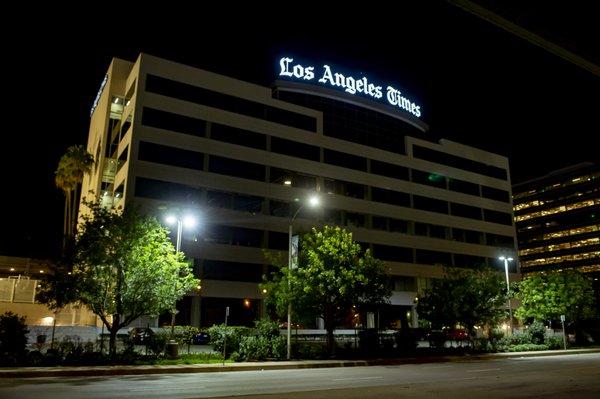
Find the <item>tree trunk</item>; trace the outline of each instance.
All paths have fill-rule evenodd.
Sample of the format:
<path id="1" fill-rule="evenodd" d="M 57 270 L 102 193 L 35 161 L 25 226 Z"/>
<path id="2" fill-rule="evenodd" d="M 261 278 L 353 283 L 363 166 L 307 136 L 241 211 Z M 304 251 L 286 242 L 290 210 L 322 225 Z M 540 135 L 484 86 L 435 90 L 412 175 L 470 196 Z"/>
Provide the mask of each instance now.
<path id="1" fill-rule="evenodd" d="M 68 220 L 68 205 L 67 194 L 65 194 L 64 212 L 63 229 L 63 235 L 62 239 L 63 247 L 63 254 L 65 253 L 67 240 L 68 230 L 67 232 Z"/>
<path id="2" fill-rule="evenodd" d="M 120 324 L 120 315 L 118 314 L 114 314 L 113 317 L 113 321 L 109 331 L 110 331 L 109 348 L 109 352 L 110 356 L 114 358 L 116 355 L 116 339 Z"/>
<path id="3" fill-rule="evenodd" d="M 326 344 L 327 352 L 330 357 L 334 356 L 335 343 L 334 334 L 335 324 L 334 320 L 333 313 L 330 309 L 326 309 L 324 317 L 324 323 L 326 331 Z"/>
<path id="4" fill-rule="evenodd" d="M 58 310 L 55 310 L 54 315 L 52 332 L 51 337 L 51 341 L 50 348 L 53 349 L 54 342 L 55 336 L 56 321 Z"/>
<path id="5" fill-rule="evenodd" d="M 79 204 L 78 198 L 78 194 L 79 190 L 77 185 L 75 188 L 73 192 L 72 210 L 71 225 L 72 223 L 71 230 L 71 236 L 74 237 L 75 235 L 77 223 L 78 204 Z"/>

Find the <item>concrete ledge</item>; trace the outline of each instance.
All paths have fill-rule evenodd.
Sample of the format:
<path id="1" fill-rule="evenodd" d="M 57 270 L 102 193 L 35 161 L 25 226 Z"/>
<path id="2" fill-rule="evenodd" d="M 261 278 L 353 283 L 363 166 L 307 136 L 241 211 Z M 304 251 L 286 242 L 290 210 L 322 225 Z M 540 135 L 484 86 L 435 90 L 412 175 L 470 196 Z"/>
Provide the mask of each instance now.
<path id="1" fill-rule="evenodd" d="M 484 360 L 527 357 L 580 354 L 591 353 L 600 353 L 600 347 L 590 349 L 582 349 L 527 352 L 497 353 L 490 354 L 455 356 L 418 357 L 390 359 L 348 360 L 318 360 L 263 362 L 250 362 L 226 364 L 166 365 L 120 366 L 54 367 L 38 367 L 0 368 L 0 378 L 70 377 L 129 375 L 188 373 L 243 371 L 279 370 L 291 369 L 314 368 L 351 367 L 389 365 L 415 364 L 462 361 Z"/>

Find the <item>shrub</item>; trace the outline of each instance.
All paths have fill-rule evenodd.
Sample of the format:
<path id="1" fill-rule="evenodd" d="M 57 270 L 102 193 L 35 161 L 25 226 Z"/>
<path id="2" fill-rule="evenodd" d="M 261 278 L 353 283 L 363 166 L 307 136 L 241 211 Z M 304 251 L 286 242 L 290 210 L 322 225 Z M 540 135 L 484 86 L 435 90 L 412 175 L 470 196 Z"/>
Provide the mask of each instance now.
<path id="1" fill-rule="evenodd" d="M 543 323 L 539 321 L 534 321 L 528 328 L 527 332 L 530 338 L 530 342 L 534 344 L 543 344 L 546 332 L 546 329 Z"/>
<path id="2" fill-rule="evenodd" d="M 303 342 L 295 345 L 293 349 L 299 358 L 304 359 L 322 359 L 328 357 L 328 352 L 326 347 L 324 344 L 318 343 Z"/>
<path id="3" fill-rule="evenodd" d="M 275 339 L 280 336 L 280 330 L 277 322 L 272 321 L 267 318 L 263 318 L 255 321 L 255 327 L 257 336 L 263 337 L 269 340 Z"/>
<path id="4" fill-rule="evenodd" d="M 246 336 L 241 338 L 239 347 L 239 351 L 240 359 L 247 360 L 264 360 L 270 357 L 272 345 L 270 340 L 264 337 L 260 336 Z"/>
<path id="5" fill-rule="evenodd" d="M 252 330 L 246 327 L 232 326 L 226 326 L 222 324 L 210 327 L 208 330 L 210 337 L 210 342 L 216 352 L 223 353 L 224 336 L 227 340 L 227 352 L 225 356 L 227 358 L 232 352 L 239 352 L 240 346 L 240 341 L 242 337 L 250 335 Z"/>
<path id="6" fill-rule="evenodd" d="M 159 330 L 152 335 L 148 343 L 147 347 L 156 357 L 162 354 L 168 341 L 170 337 L 170 332 L 163 330 Z"/>
<path id="7" fill-rule="evenodd" d="M 511 352 L 532 351 L 547 350 L 548 346 L 544 344 L 534 344 L 528 343 L 530 344 L 523 344 L 515 345 L 508 347 L 508 351 Z"/>
<path id="8" fill-rule="evenodd" d="M 545 339 L 545 343 L 548 347 L 548 349 L 553 349 L 551 350 L 559 349 L 563 349 L 564 345 L 562 337 L 550 336 L 546 336 Z"/>
<path id="9" fill-rule="evenodd" d="M 7 312 L 0 316 L 0 362 L 4 364 L 9 364 L 16 363 L 19 358 L 23 357 L 26 351 L 28 329 L 25 323 L 25 318 L 11 312 Z"/>
<path id="10" fill-rule="evenodd" d="M 188 351 L 188 355 L 190 350 L 190 346 L 193 342 L 193 340 L 196 336 L 196 335 L 200 333 L 200 329 L 196 327 L 192 326 L 175 326 L 174 331 L 174 339 L 182 346 L 187 344 Z"/>
<path id="11" fill-rule="evenodd" d="M 282 360 L 286 358 L 287 354 L 287 342 L 286 337 L 279 336 L 271 340 L 271 355 L 274 359 L 278 360 Z"/>

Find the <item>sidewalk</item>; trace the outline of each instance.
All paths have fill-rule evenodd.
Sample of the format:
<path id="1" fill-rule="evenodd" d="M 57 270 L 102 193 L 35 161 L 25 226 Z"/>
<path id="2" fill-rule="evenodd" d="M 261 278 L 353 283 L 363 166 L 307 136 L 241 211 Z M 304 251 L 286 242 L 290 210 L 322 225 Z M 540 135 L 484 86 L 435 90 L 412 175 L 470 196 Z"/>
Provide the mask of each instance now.
<path id="1" fill-rule="evenodd" d="M 390 359 L 346 360 L 314 360 L 292 361 L 249 362 L 221 364 L 173 365 L 109 366 L 61 367 L 38 367 L 0 368 L 0 378 L 66 377 L 129 375 L 214 372 L 241 371 L 254 371 L 313 368 L 350 367 L 386 365 L 417 364 L 443 362 L 481 360 L 573 354 L 600 353 L 600 348 L 585 349 L 557 350 L 548 351 L 497 353 L 476 355 L 419 357 Z"/>

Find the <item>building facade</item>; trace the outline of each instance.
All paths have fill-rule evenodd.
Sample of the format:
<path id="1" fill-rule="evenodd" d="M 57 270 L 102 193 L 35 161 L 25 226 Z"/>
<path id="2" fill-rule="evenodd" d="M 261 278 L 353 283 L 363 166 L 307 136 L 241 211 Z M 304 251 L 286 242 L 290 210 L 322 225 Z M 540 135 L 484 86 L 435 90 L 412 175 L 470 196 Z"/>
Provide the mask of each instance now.
<path id="1" fill-rule="evenodd" d="M 351 230 L 355 239 L 372 250 L 375 256 L 385 261 L 394 285 L 389 310 L 376 321 L 381 326 L 416 325 L 415 296 L 435 278 L 443 274 L 443 266 L 476 267 L 489 263 L 504 272 L 498 256 L 515 254 L 516 242 L 508 158 L 432 136 L 427 125 L 419 118 L 424 110 L 391 86 L 379 86 L 361 78 L 333 74 L 318 84 L 315 67 L 288 65 L 283 60 L 273 87 L 266 87 L 143 54 L 135 62 L 113 59 L 91 112 L 88 148 L 98 162 L 83 184 L 83 196 L 99 197 L 106 206 L 121 206 L 132 201 L 163 220 L 168 212 L 193 213 L 199 222 L 194 229 L 184 230 L 181 248 L 193 262 L 196 274 L 202 279 L 201 291 L 189 294 L 179 305 L 178 323 L 209 325 L 223 321 L 225 305 L 230 307 L 230 323 L 249 324 L 263 309 L 263 294 L 257 286 L 270 267 L 263 250 L 278 252 L 287 260 L 289 218 L 312 193 L 320 196 L 320 208 L 303 207 L 293 225 L 295 234 L 305 232 L 315 225 L 336 224 Z M 518 271 L 518 264 L 512 264 L 512 278 Z"/>
<path id="2" fill-rule="evenodd" d="M 542 177 L 514 185 L 514 209 L 518 239 L 519 256 L 523 273 L 538 271 L 559 270 L 572 268 L 600 275 L 600 164 L 591 162 L 576 165 L 550 173 Z"/>

